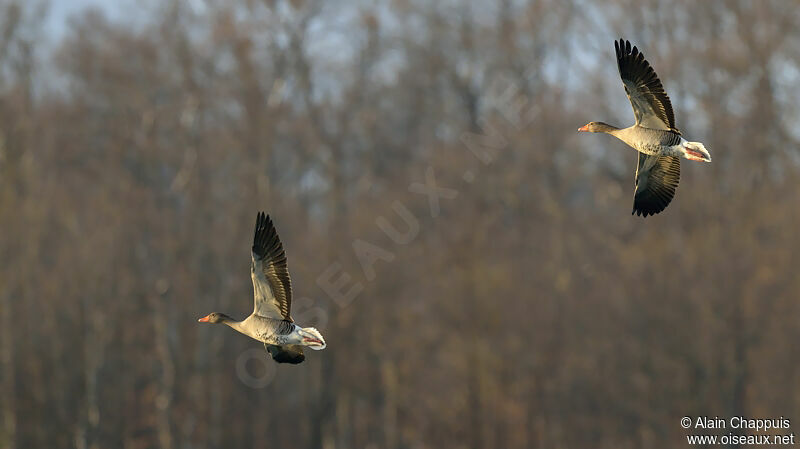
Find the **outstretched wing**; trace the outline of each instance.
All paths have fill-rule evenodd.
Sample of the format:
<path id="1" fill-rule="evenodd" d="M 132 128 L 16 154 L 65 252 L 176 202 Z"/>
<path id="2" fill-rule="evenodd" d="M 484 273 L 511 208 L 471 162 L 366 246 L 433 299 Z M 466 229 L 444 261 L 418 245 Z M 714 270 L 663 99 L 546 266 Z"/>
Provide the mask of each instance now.
<path id="1" fill-rule="evenodd" d="M 681 134 L 675 127 L 674 116 L 670 100 L 655 72 L 635 46 L 631 47 L 630 42 L 620 39 L 615 45 L 618 66 L 625 90 L 631 103 L 636 120 L 636 124 L 646 128 L 668 130 Z"/>
<path id="2" fill-rule="evenodd" d="M 632 213 L 643 216 L 654 215 L 664 210 L 673 198 L 680 179 L 680 158 L 676 156 L 657 156 L 638 153 L 639 157 L 635 180 L 635 191 L 633 209 Z"/>
<path id="3" fill-rule="evenodd" d="M 286 257 L 280 241 L 271 219 L 262 212 L 257 215 L 252 253 L 251 275 L 254 289 L 254 314 L 266 317 L 291 321 L 290 313 L 292 292 Z"/>

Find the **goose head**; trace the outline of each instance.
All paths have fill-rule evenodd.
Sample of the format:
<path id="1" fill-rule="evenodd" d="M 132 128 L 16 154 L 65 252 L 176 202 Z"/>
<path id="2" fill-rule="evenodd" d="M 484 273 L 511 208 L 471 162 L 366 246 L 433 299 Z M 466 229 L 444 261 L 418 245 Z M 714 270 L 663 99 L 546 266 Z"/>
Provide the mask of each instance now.
<path id="1" fill-rule="evenodd" d="M 198 322 L 205 322 L 215 324 L 219 323 L 223 323 L 233 321 L 230 317 L 222 313 L 217 312 L 213 312 L 199 319 L 198 318 Z"/>
<path id="2" fill-rule="evenodd" d="M 603 122 L 590 122 L 585 125 L 577 129 L 580 132 L 592 132 L 596 133 L 598 132 L 609 133 L 612 131 L 618 130 L 618 128 L 607 124 Z"/>

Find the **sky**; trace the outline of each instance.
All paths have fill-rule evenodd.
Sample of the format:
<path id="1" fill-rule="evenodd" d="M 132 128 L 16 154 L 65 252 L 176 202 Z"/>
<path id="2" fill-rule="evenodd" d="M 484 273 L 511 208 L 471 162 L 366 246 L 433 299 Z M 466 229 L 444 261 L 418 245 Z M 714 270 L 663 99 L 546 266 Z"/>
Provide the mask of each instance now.
<path id="1" fill-rule="evenodd" d="M 47 20 L 47 28 L 50 35 L 54 40 L 60 39 L 66 30 L 69 18 L 79 14 L 88 8 L 93 8 L 101 10 L 105 12 L 107 16 L 112 17 L 116 16 L 130 5 L 130 0 L 49 0 L 49 4 Z"/>

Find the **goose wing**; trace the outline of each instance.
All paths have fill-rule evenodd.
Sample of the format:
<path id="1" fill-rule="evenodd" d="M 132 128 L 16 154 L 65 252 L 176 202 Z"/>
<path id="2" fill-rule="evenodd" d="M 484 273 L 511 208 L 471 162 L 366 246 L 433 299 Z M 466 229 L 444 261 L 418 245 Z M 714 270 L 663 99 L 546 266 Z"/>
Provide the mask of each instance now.
<path id="1" fill-rule="evenodd" d="M 278 363 L 283 363 L 298 364 L 303 362 L 305 358 L 302 345 L 287 345 L 283 346 L 273 345 L 266 345 L 268 351 L 274 360 Z"/>
<path id="2" fill-rule="evenodd" d="M 676 156 L 657 156 L 638 153 L 638 164 L 635 179 L 635 191 L 633 209 L 632 213 L 643 216 L 654 215 L 665 209 L 674 196 L 680 177 L 680 158 Z"/>
<path id="3" fill-rule="evenodd" d="M 287 261 L 283 248 L 270 217 L 261 212 L 257 216 L 252 253 L 251 274 L 254 290 L 254 314 L 265 317 L 291 321 L 290 312 L 292 291 L 290 277 L 288 272 Z"/>
<path id="4" fill-rule="evenodd" d="M 627 95 L 631 103 L 635 117 L 637 125 L 647 128 L 669 130 L 681 134 L 675 127 L 674 116 L 671 103 L 657 75 L 636 46 L 632 47 L 630 42 L 621 39 L 615 42 L 615 48 L 619 71 Z"/>

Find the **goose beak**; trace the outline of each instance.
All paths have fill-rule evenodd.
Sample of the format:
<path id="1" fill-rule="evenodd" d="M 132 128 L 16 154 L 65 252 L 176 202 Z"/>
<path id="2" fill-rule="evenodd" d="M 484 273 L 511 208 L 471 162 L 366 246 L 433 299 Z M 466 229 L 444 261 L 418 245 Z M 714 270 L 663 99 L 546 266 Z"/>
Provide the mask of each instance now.
<path id="1" fill-rule="evenodd" d="M 209 315 L 206 316 L 199 319 L 198 318 L 198 322 L 209 322 Z"/>
<path id="2" fill-rule="evenodd" d="M 588 128 L 588 124 L 578 128 L 578 130 L 576 131 L 583 132 L 589 132 Z"/>

